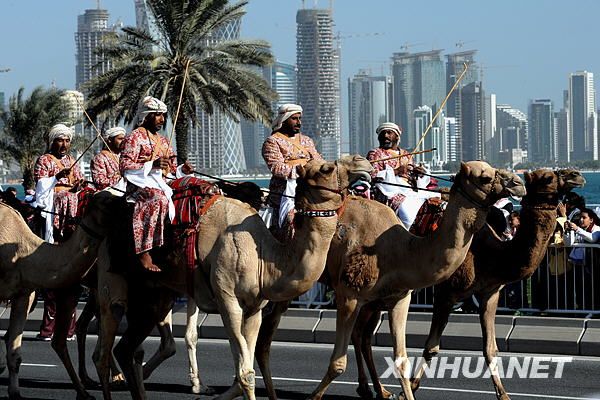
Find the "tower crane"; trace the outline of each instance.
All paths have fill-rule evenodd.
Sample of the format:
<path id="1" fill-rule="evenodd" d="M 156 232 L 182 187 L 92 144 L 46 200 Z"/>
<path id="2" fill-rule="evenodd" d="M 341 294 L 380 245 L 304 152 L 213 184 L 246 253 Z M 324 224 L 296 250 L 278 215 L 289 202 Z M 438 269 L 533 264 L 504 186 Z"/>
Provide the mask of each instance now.
<path id="1" fill-rule="evenodd" d="M 411 43 L 405 42 L 399 47 L 403 50 L 407 52 L 408 52 L 410 48 L 417 46 L 425 45 L 425 43 L 421 42 L 415 43 Z"/>
<path id="2" fill-rule="evenodd" d="M 464 46 L 466 44 L 475 42 L 475 40 L 464 41 L 460 40 L 456 42 L 455 45 L 457 48 L 462 49 Z"/>

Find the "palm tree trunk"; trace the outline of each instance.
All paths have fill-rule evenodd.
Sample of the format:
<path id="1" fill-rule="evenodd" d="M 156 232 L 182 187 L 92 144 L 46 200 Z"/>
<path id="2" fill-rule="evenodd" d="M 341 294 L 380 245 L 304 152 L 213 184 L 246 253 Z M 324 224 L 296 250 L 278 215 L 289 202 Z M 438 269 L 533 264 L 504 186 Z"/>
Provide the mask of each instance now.
<path id="1" fill-rule="evenodd" d="M 188 143 L 189 127 L 189 123 L 188 119 L 181 115 L 177 123 L 175 134 L 176 138 L 175 138 L 177 150 L 177 163 L 181 164 L 188 160 Z"/>

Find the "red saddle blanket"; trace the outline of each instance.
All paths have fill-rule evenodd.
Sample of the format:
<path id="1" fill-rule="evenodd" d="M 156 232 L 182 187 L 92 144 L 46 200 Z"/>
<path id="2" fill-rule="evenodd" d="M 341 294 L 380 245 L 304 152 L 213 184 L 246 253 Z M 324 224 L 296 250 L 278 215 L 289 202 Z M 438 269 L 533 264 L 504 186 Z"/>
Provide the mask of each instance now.
<path id="1" fill-rule="evenodd" d="M 444 202 L 438 198 L 430 198 L 424 202 L 422 206 L 419 210 L 415 219 L 409 231 L 415 235 L 420 236 L 425 236 L 428 234 L 437 230 L 445 208 Z"/>
<path id="2" fill-rule="evenodd" d="M 218 198 L 221 192 L 216 184 L 191 176 L 187 176 L 175 180 L 170 183 L 173 193 L 172 199 L 175 207 L 175 217 L 172 222 L 176 247 L 184 249 L 187 270 L 192 271 L 196 268 L 196 262 L 195 245 L 197 237 L 197 225 L 201 216 L 205 214 L 210 207 Z"/>

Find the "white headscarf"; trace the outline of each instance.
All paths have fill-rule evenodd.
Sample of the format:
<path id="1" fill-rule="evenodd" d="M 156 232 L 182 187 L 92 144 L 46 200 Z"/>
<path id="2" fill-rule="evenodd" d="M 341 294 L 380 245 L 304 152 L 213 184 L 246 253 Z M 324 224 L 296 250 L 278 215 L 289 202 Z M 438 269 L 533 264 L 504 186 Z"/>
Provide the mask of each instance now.
<path id="1" fill-rule="evenodd" d="M 151 96 L 146 96 L 139 104 L 135 123 L 137 125 L 141 125 L 148 114 L 153 113 L 167 113 L 167 107 L 165 103 L 158 99 Z"/>
<path id="2" fill-rule="evenodd" d="M 376 134 L 379 135 L 381 131 L 387 130 L 391 130 L 395 132 L 397 134 L 398 138 L 399 139 L 402 132 L 399 126 L 396 124 L 392 122 L 385 122 L 381 124 L 380 124 L 376 130 Z"/>
<path id="3" fill-rule="evenodd" d="M 109 129 L 102 133 L 102 138 L 106 141 L 111 138 L 120 135 L 124 135 L 126 134 L 126 130 L 124 128 L 120 127 L 114 127 Z"/>
<path id="4" fill-rule="evenodd" d="M 280 129 L 283 123 L 293 115 L 299 113 L 303 112 L 302 106 L 295 104 L 282 104 L 278 109 L 278 113 L 272 124 L 272 131 L 274 132 Z"/>
<path id="5" fill-rule="evenodd" d="M 50 147 L 54 140 L 58 138 L 63 137 L 70 139 L 72 139 L 74 133 L 74 129 L 63 124 L 55 124 L 50 130 L 48 136 L 48 143 Z"/>

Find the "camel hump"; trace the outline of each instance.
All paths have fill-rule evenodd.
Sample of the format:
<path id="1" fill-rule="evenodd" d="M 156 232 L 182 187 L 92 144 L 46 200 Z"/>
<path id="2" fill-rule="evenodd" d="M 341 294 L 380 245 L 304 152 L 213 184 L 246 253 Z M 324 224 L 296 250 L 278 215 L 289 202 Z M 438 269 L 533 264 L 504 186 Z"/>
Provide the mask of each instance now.
<path id="1" fill-rule="evenodd" d="M 358 291 L 363 289 L 369 286 L 378 280 L 378 271 L 376 263 L 376 257 L 368 254 L 362 249 L 356 249 L 347 255 L 347 261 L 345 264 L 341 273 L 341 282 L 348 287 Z"/>

